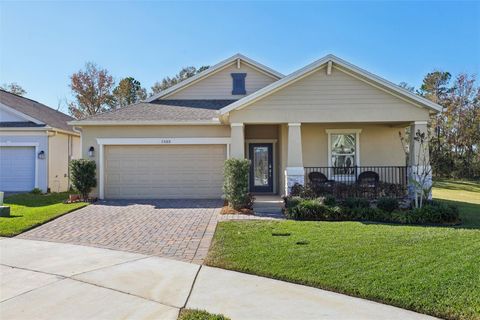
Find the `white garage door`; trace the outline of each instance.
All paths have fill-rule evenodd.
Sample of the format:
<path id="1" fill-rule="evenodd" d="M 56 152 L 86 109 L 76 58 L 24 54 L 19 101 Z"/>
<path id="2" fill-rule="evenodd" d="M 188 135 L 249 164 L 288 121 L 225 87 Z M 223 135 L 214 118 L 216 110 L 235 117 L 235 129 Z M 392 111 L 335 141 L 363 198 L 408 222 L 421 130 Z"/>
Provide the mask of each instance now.
<path id="1" fill-rule="evenodd" d="M 172 145 L 168 146 L 105 146 L 105 198 L 142 199 L 174 199 L 187 198 L 218 199 L 222 196 L 223 173 L 223 163 L 226 158 L 226 145 Z"/>
<path id="2" fill-rule="evenodd" d="M 0 149 L 0 191 L 30 191 L 34 188 L 35 178 L 35 147 L 2 147 Z"/>

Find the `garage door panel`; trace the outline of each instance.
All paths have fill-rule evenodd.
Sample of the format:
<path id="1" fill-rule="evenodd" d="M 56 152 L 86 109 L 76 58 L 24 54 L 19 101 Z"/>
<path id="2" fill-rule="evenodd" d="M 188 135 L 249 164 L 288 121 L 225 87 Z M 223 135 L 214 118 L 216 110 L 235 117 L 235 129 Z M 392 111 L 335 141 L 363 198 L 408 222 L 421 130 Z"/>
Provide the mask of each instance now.
<path id="1" fill-rule="evenodd" d="M 218 198 L 222 195 L 223 174 L 222 170 L 224 161 L 226 157 L 226 147 L 222 145 L 180 145 L 176 146 L 106 146 L 105 178 L 105 197 L 110 198 Z"/>
<path id="2" fill-rule="evenodd" d="M 34 188 L 35 182 L 35 147 L 0 147 L 0 191 L 30 191 Z"/>

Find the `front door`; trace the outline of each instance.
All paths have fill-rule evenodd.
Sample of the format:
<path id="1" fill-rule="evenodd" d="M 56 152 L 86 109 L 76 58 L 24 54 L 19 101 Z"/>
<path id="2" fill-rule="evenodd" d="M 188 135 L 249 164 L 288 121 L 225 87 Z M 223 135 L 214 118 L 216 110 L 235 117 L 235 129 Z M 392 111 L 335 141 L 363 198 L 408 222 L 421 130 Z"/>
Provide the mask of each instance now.
<path id="1" fill-rule="evenodd" d="M 249 157 L 251 161 L 250 178 L 250 192 L 273 192 L 273 143 L 253 143 L 249 145 Z"/>

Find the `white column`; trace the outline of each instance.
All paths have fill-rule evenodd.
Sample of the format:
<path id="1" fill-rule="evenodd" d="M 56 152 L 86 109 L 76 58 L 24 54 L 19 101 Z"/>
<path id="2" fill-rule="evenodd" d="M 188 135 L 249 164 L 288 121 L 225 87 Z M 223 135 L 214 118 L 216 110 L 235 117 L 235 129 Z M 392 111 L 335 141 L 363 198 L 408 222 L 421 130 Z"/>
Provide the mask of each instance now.
<path id="1" fill-rule="evenodd" d="M 409 153 L 410 177 L 420 183 L 424 189 L 430 188 L 432 185 L 432 171 L 429 160 L 429 146 L 427 121 L 415 121 L 410 126 L 410 138 Z M 425 135 L 423 145 L 419 140 L 417 136 L 418 132 Z M 413 184 L 409 184 L 409 195 L 413 197 L 414 188 Z M 432 199 L 431 191 L 427 198 Z"/>
<path id="2" fill-rule="evenodd" d="M 288 123 L 287 158 L 287 163 L 285 173 L 285 194 L 289 194 L 293 185 L 297 183 L 303 185 L 304 183 L 304 172 L 302 152 L 301 123 Z"/>
<path id="3" fill-rule="evenodd" d="M 244 129 L 244 124 L 242 123 L 232 123 L 231 126 L 231 136 L 230 157 L 232 158 L 236 158 L 241 159 L 245 158 L 245 152 Z"/>

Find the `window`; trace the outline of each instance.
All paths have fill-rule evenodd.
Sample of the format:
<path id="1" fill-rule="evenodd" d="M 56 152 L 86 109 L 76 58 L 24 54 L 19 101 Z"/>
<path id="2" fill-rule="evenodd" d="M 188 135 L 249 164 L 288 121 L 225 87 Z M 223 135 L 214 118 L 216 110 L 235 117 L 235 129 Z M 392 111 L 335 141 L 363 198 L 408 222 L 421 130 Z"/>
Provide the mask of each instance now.
<path id="1" fill-rule="evenodd" d="M 331 174 L 333 174 L 333 179 L 336 176 L 355 176 L 355 167 L 360 165 L 359 156 L 359 133 L 362 131 L 358 129 L 334 129 L 332 130 L 327 130 L 328 136 L 328 155 L 329 157 L 328 161 L 329 167 L 333 167 Z"/>
<path id="2" fill-rule="evenodd" d="M 231 74 L 233 81 L 233 86 L 232 95 L 242 95 L 246 94 L 245 83 L 246 73 L 233 73 Z"/>

